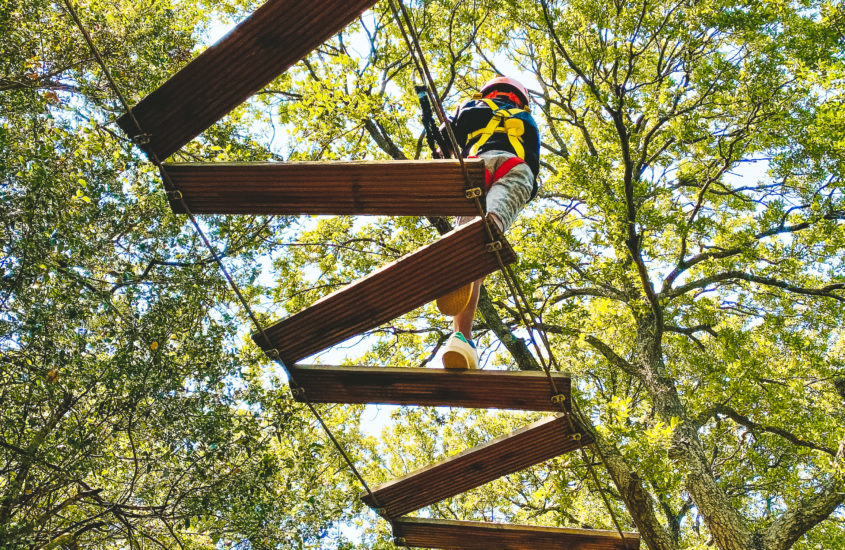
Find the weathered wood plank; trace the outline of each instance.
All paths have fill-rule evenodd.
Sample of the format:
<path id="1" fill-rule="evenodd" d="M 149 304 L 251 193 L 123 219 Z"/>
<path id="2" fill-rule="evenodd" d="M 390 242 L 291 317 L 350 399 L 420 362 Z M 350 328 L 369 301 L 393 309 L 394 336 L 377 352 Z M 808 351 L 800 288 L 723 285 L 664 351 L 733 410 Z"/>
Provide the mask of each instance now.
<path id="1" fill-rule="evenodd" d="M 265 350 L 276 349 L 285 365 L 292 365 L 306 357 L 380 325 L 498 269 L 499 265 L 495 255 L 485 248 L 488 239 L 483 220 L 479 218 L 448 233 L 438 240 L 323 298 L 304 310 L 264 329 L 272 342 L 267 343 L 260 333 L 252 334 L 253 341 Z M 515 262 L 515 254 L 502 237 L 503 246 L 501 253 L 504 263 Z"/>
<path id="2" fill-rule="evenodd" d="M 623 532 L 624 538 L 615 531 L 566 528 L 556 528 L 463 521 L 414 518 L 398 518 L 393 521 L 393 532 L 397 545 L 406 545 L 412 547 L 463 550 L 508 550 L 549 549 L 556 548 L 570 550 L 637 550 L 640 546 L 640 535 L 635 532 Z"/>
<path id="3" fill-rule="evenodd" d="M 375 0 L 318 0 L 307 2 L 292 0 L 269 0 L 216 44 L 207 49 L 161 86 L 131 109 L 150 139 L 142 148 L 163 160 L 225 115 L 333 35 L 342 29 L 373 4 Z M 139 133 L 130 116 L 126 114 L 117 121 L 121 128 L 132 138 Z"/>
<path id="4" fill-rule="evenodd" d="M 585 433 L 578 439 L 573 438 L 568 419 L 562 415 L 557 415 L 536 422 L 526 427 L 473 448 L 374 488 L 372 497 L 368 494 L 362 495 L 362 499 L 368 506 L 384 508 L 388 517 L 397 517 L 466 491 L 503 476 L 523 469 L 590 443 L 589 436 Z"/>
<path id="5" fill-rule="evenodd" d="M 424 161 L 309 162 L 291 163 L 244 163 L 166 164 L 165 169 L 193 213 L 220 214 L 268 214 L 291 215 L 303 214 L 352 215 L 471 216 L 478 214 L 475 202 L 466 198 L 463 172 L 458 160 L 430 160 Z M 473 184 L 484 189 L 484 165 L 481 159 L 467 159 L 466 166 Z M 176 213 L 185 212 L 180 201 L 171 199 L 171 206 Z"/>
<path id="6" fill-rule="evenodd" d="M 560 412 L 560 407 L 551 401 L 552 392 L 547 376 L 541 372 L 468 370 L 464 371 L 436 368 L 404 368 L 312 366 L 298 365 L 289 369 L 291 376 L 306 394 L 294 396 L 299 401 L 307 400 L 317 403 L 350 403 L 359 404 L 376 403 L 383 404 L 488 408 Z M 558 391 L 567 397 L 566 407 L 569 403 L 570 377 L 562 373 L 554 373 L 553 377 Z"/>

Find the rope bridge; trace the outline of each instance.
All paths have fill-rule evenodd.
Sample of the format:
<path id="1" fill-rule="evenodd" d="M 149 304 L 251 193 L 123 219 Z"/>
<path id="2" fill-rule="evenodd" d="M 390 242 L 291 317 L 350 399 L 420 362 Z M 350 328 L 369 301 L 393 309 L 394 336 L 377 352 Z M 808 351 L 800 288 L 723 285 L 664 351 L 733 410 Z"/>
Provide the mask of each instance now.
<path id="1" fill-rule="evenodd" d="M 363 488 L 362 500 L 391 523 L 396 543 L 407 547 L 444 548 L 566 548 L 582 550 L 631 550 L 639 548 L 639 534 L 622 530 L 600 485 L 585 448 L 592 443 L 584 417 L 571 397 L 569 376 L 563 375 L 545 336 L 509 265 L 517 260 L 511 247 L 484 215 L 483 162 L 464 159 L 386 162 L 196 164 L 168 163 L 164 160 L 359 16 L 375 0 L 320 0 L 304 3 L 293 0 L 269 0 L 218 43 L 209 48 L 131 109 L 70 1 L 64 0 L 66 9 L 76 23 L 126 112 L 117 123 L 158 168 L 173 211 L 187 215 L 194 229 L 209 250 L 256 329 L 252 339 L 287 373 L 293 398 L 306 404 Z M 295 315 L 266 327 L 261 324 L 194 215 L 199 214 L 353 214 L 434 216 L 477 215 L 481 218 L 444 235 L 437 241 L 337 291 Z M 493 271 L 502 271 L 544 372 L 474 371 L 369 367 L 306 366 L 297 361 L 401 315 Z M 557 412 L 548 418 L 371 489 L 313 403 L 368 403 L 487 408 Z M 616 526 L 616 531 L 538 527 L 406 517 L 409 513 L 556 456 L 579 449 Z M 411 20 L 401 0 L 389 0 L 391 9 L 441 122 L 446 119 Z M 453 150 L 460 150 L 447 123 Z M 419 185 L 395 185 L 396 181 L 417 181 Z M 398 297 L 391 302 L 375 298 L 386 295 Z M 461 273 L 460 277 L 444 278 L 442 273 Z"/>

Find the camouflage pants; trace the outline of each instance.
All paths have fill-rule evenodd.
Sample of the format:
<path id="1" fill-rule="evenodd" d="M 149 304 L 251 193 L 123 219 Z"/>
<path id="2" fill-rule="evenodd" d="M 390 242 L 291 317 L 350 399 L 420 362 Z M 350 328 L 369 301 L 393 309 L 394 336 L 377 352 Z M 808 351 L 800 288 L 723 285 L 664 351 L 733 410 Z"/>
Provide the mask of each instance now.
<path id="1" fill-rule="evenodd" d="M 529 200 L 534 182 L 534 176 L 527 164 L 522 163 L 515 166 L 499 179 L 493 183 L 486 195 L 486 204 L 487 212 L 495 214 L 501 225 L 500 229 L 504 232 L 512 225 L 518 214 Z M 516 155 L 506 151 L 495 150 L 479 153 L 478 157 L 484 160 L 486 169 L 492 175 L 506 161 Z M 459 224 L 467 223 L 471 218 L 463 218 L 458 219 Z"/>

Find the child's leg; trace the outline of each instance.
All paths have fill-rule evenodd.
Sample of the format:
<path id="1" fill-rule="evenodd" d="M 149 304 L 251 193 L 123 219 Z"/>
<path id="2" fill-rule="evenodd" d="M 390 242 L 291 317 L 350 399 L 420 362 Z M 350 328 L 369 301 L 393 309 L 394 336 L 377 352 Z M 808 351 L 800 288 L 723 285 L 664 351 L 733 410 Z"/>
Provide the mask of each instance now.
<path id="1" fill-rule="evenodd" d="M 486 201 L 488 215 L 504 234 L 529 199 L 533 183 L 533 174 L 528 166 L 523 163 L 515 166 L 492 185 L 487 194 Z M 473 323 L 480 294 L 480 290 L 483 277 L 473 283 L 466 307 L 452 318 L 455 332 L 446 343 L 443 354 L 443 365 L 447 368 L 477 368 L 477 352 L 471 339 Z M 482 153 L 478 156 L 484 159 L 487 170 L 492 174 L 507 160 L 513 157 L 511 153 L 495 151 Z M 469 220 L 458 219 L 458 224 L 464 223 Z"/>
<path id="2" fill-rule="evenodd" d="M 486 200 L 488 214 L 503 233 L 509 228 L 529 199 L 533 184 L 533 174 L 528 166 L 524 163 L 515 166 L 492 185 L 488 191 Z M 483 277 L 475 282 L 466 308 L 453 318 L 454 331 L 463 333 L 467 340 L 471 339 L 472 326 L 480 293 L 480 288 L 484 279 Z M 494 174 L 499 165 L 515 155 L 505 152 L 485 152 L 478 156 L 484 158 L 487 170 Z M 464 219 L 459 219 L 458 223 L 465 223 Z"/>
<path id="3" fill-rule="evenodd" d="M 483 277 L 474 282 L 469 301 L 465 309 L 453 318 L 453 326 L 455 332 L 461 332 L 467 340 L 472 340 L 472 326 L 480 294 L 480 289 L 485 277 Z"/>

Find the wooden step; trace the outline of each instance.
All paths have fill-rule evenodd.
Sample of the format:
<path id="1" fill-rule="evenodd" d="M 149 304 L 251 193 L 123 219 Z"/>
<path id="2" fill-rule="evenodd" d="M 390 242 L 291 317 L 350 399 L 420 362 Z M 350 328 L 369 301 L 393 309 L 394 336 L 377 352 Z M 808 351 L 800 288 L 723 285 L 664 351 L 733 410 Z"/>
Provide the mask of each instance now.
<path id="1" fill-rule="evenodd" d="M 567 528 L 554 528 L 534 526 L 448 520 L 441 520 L 403 517 L 393 520 L 393 532 L 397 546 L 406 545 L 410 547 L 464 550 L 520 550 L 533 549 L 600 550 L 637 550 L 640 546 L 640 535 L 635 532 L 623 532 L 624 538 L 616 531 Z"/>
<path id="2" fill-rule="evenodd" d="M 374 488 L 373 493 L 374 499 L 367 493 L 361 497 L 366 504 L 376 509 L 383 508 L 383 512 L 390 517 L 397 517 L 469 490 L 501 477 L 578 448 L 593 441 L 579 427 L 580 439 L 573 438 L 568 419 L 563 415 L 555 415 L 456 455 Z"/>
<path id="3" fill-rule="evenodd" d="M 538 372 L 469 370 L 463 371 L 438 368 L 388 368 L 374 367 L 298 365 L 289 369 L 291 376 L 304 391 L 305 395 L 295 394 L 296 401 L 308 400 L 315 403 L 380 404 L 486 408 L 560 412 L 560 407 L 551 401 L 552 391 L 546 374 Z M 570 380 L 567 374 L 555 373 L 553 377 L 558 391 L 567 397 L 565 404 L 569 406 Z"/>
<path id="4" fill-rule="evenodd" d="M 201 214 L 268 214 L 291 215 L 303 214 L 429 216 L 472 216 L 478 214 L 475 202 L 466 198 L 464 177 L 458 160 L 430 160 L 424 161 L 313 162 L 287 163 L 242 163 L 166 164 L 166 171 L 192 211 Z M 467 159 L 466 166 L 474 186 L 484 189 L 484 162 L 480 159 Z M 171 200 L 171 206 L 176 213 L 184 213 L 180 200 Z"/>
<path id="5" fill-rule="evenodd" d="M 267 351 L 275 347 L 285 365 L 292 365 L 306 357 L 380 325 L 498 269 L 499 265 L 495 254 L 487 250 L 488 239 L 483 220 L 478 218 L 472 222 L 449 232 L 438 240 L 321 299 L 307 309 L 264 329 L 272 342 L 267 343 L 260 333 L 252 334 L 253 341 Z M 516 258 L 510 246 L 500 236 L 502 260 L 511 264 Z"/>
<path id="6" fill-rule="evenodd" d="M 296 0 L 269 0 L 216 44 L 206 50 L 131 110 L 150 139 L 142 148 L 163 160 L 224 116 L 318 46 L 342 29 L 376 1 L 372 0 L 318 0 L 307 2 Z M 120 126 L 131 138 L 139 133 L 130 116 L 126 114 L 117 121 Z"/>

